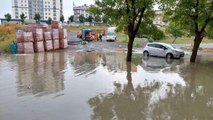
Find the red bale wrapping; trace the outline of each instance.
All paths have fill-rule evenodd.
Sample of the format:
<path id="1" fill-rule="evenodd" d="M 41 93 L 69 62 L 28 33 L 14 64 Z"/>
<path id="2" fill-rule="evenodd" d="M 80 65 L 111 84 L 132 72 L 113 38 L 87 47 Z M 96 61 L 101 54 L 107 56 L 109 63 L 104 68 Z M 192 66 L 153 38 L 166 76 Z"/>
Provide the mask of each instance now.
<path id="1" fill-rule="evenodd" d="M 24 31 L 20 30 L 19 29 L 16 33 L 16 39 L 17 43 L 24 42 L 24 34 L 23 36 Z"/>
<path id="2" fill-rule="evenodd" d="M 38 42 L 36 41 L 43 41 L 44 39 L 43 34 L 43 30 L 41 29 L 36 29 L 33 31 L 34 41 Z"/>
<path id="3" fill-rule="evenodd" d="M 32 32 L 23 32 L 24 40 L 24 42 L 34 42 L 33 36 Z"/>
<path id="4" fill-rule="evenodd" d="M 60 44 L 58 39 L 54 39 L 56 40 L 53 40 L 53 49 L 56 50 L 60 48 L 59 44 Z"/>
<path id="5" fill-rule="evenodd" d="M 47 40 L 52 40 L 51 32 L 49 31 L 45 32 L 44 33 L 44 39 Z"/>
<path id="6" fill-rule="evenodd" d="M 44 41 L 44 43 L 45 51 L 49 51 L 53 50 L 53 41 L 51 40 L 48 40 Z"/>
<path id="7" fill-rule="evenodd" d="M 62 28 L 62 26 L 61 22 L 57 21 L 52 21 L 51 26 L 52 29 L 57 29 Z"/>
<path id="8" fill-rule="evenodd" d="M 59 39 L 59 30 L 57 29 L 52 29 L 52 39 L 54 40 L 55 39 Z"/>
<path id="9" fill-rule="evenodd" d="M 17 47 L 18 53 L 34 53 L 34 51 L 33 42 L 25 42 L 23 43 L 17 43 Z"/>
<path id="10" fill-rule="evenodd" d="M 65 29 L 59 29 L 59 39 L 63 39 L 67 38 L 67 30 Z"/>
<path id="11" fill-rule="evenodd" d="M 63 49 L 68 48 L 68 40 L 66 39 L 61 39 L 60 42 L 60 48 Z"/>
<path id="12" fill-rule="evenodd" d="M 42 41 L 38 41 L 40 42 L 34 42 L 35 53 L 36 52 L 43 52 L 44 50 L 44 42 Z"/>

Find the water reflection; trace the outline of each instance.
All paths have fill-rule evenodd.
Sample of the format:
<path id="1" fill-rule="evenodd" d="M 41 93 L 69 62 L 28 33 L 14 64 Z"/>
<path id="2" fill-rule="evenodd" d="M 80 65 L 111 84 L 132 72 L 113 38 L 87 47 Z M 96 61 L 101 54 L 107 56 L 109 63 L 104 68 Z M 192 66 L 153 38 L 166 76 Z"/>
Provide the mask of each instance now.
<path id="1" fill-rule="evenodd" d="M 57 120 L 62 118 L 67 120 L 72 119 L 76 120 L 95 119 L 111 119 L 132 120 L 145 119 L 149 120 L 154 119 L 170 119 L 175 120 L 190 119 L 213 119 L 212 110 L 213 112 L 213 91 L 212 87 L 213 81 L 213 73 L 212 75 L 213 62 L 205 61 L 205 57 L 195 64 L 191 64 L 186 60 L 167 60 L 163 58 L 157 58 L 151 57 L 147 58 L 143 58 L 141 54 L 133 54 L 133 62 L 125 62 L 126 54 L 117 52 L 116 53 L 90 52 L 65 52 L 60 52 L 42 53 L 31 55 L 19 55 L 14 58 L 8 57 L 0 59 L 0 95 L 1 99 L 0 104 L 0 117 L 7 120 L 14 119 L 20 120 L 27 119 L 55 119 Z M 41 97 L 33 97 L 35 96 L 43 96 Z M 13 76 L 14 73 L 18 76 Z M 52 93 L 57 93 L 57 95 Z"/>
<path id="2" fill-rule="evenodd" d="M 99 66 L 99 60 L 98 62 L 99 56 L 100 54 L 96 52 L 79 52 L 75 53 L 74 61 L 71 62 L 73 67 L 74 67 L 75 71 L 75 73 L 78 77 L 79 76 L 87 74 L 90 75 L 88 74 L 92 74 L 96 72 L 96 67 Z"/>
<path id="3" fill-rule="evenodd" d="M 121 72 L 126 71 L 126 69 L 125 54 L 117 53 L 102 53 L 94 51 L 95 52 L 78 52 L 74 54 L 74 59 L 71 63 L 71 64 L 74 68 L 76 76 L 78 76 L 94 74 L 96 73 L 98 67 L 100 67 L 100 65 L 104 67 L 110 72 L 118 73 Z M 131 69 L 135 72 L 137 72 L 137 69 L 135 64 L 132 64 L 131 67 L 132 67 Z"/>
<path id="4" fill-rule="evenodd" d="M 142 65 L 143 69 L 145 69 L 147 71 L 157 72 L 162 70 L 166 70 L 166 68 L 170 68 L 171 70 L 171 71 L 169 70 L 170 73 L 173 69 L 175 71 L 179 65 L 183 63 L 185 61 L 182 59 L 168 59 L 164 58 L 152 57 L 144 57 L 142 60 Z"/>
<path id="5" fill-rule="evenodd" d="M 66 61 L 67 55 L 65 52 L 57 53 L 59 52 L 56 52 L 52 53 L 42 53 L 31 55 L 22 56 L 22 55 L 17 56 L 17 60 L 18 64 L 17 71 L 17 84 L 18 96 L 22 96 L 26 95 L 31 94 L 38 96 L 41 96 L 53 93 L 58 92 L 64 89 L 64 85 L 63 80 L 64 82 L 64 77 L 63 70 L 66 70 Z"/>

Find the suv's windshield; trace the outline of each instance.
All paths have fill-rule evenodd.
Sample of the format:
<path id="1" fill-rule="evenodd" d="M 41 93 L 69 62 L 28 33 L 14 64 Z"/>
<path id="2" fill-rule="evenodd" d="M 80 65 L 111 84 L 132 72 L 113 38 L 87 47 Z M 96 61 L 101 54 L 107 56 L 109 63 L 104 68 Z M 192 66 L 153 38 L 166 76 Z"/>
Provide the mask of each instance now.
<path id="1" fill-rule="evenodd" d="M 116 34 L 111 32 L 106 34 L 108 35 L 106 36 L 114 36 Z"/>

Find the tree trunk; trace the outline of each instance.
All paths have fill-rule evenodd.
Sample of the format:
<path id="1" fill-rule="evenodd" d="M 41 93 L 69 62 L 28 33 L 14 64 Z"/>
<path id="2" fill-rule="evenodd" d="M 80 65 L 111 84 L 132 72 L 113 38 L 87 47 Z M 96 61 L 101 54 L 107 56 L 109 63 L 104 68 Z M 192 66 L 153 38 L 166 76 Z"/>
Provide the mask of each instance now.
<path id="1" fill-rule="evenodd" d="M 190 60 L 191 63 L 194 63 L 196 59 L 197 53 L 198 50 L 203 37 L 202 38 L 201 34 L 196 34 L 194 41 L 194 45 L 192 50 L 192 54 Z"/>
<path id="2" fill-rule="evenodd" d="M 175 43 L 175 42 L 177 38 L 175 38 L 172 42 L 172 44 Z"/>
<path id="3" fill-rule="evenodd" d="M 132 52 L 134 39 L 133 37 L 129 37 L 128 48 L 127 57 L 127 61 L 130 62 L 131 62 L 132 58 Z"/>

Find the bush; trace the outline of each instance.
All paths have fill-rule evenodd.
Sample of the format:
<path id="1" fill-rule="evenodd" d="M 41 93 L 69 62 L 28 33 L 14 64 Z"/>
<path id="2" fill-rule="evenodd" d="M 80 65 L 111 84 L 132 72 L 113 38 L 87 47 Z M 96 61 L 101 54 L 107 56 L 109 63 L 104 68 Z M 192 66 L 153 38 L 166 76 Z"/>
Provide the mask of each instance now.
<path id="1" fill-rule="evenodd" d="M 164 38 L 165 38 L 165 36 L 164 32 L 158 29 L 159 30 L 156 30 L 152 36 L 153 39 L 156 40 L 160 40 Z"/>
<path id="2" fill-rule="evenodd" d="M 5 52 L 9 52 L 9 46 L 11 42 L 15 39 L 16 27 L 16 25 L 12 24 L 7 24 L 5 25 L 0 25 L 0 49 Z"/>

